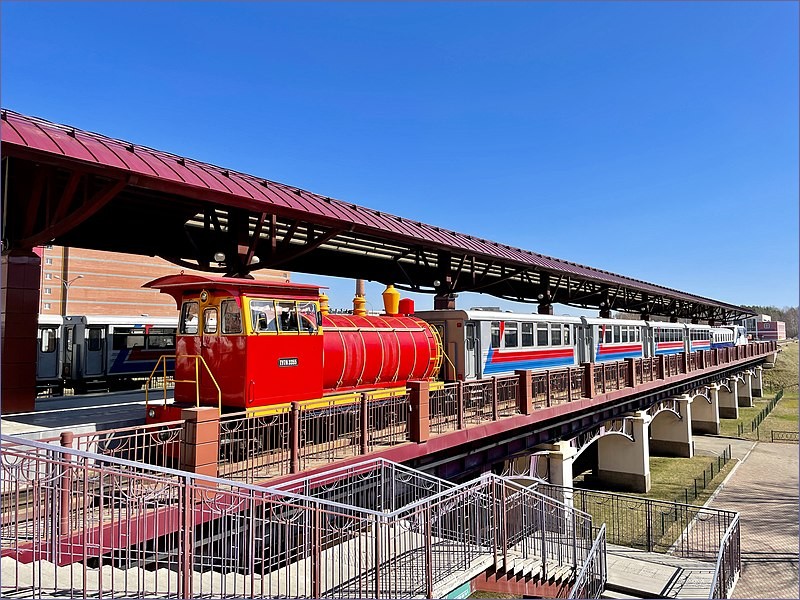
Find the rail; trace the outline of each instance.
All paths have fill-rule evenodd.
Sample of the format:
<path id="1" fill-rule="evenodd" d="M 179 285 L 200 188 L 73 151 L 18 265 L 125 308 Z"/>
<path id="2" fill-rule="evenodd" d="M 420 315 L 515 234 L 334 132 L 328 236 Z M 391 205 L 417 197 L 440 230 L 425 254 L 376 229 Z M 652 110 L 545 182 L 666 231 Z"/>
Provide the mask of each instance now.
<path id="1" fill-rule="evenodd" d="M 275 597 L 318 598 L 441 597 L 489 567 L 503 568 L 515 560 L 530 560 L 543 578 L 555 567 L 575 574 L 585 563 L 593 546 L 590 516 L 492 473 L 460 485 L 447 484 L 388 461 L 370 461 L 320 480 L 303 495 L 280 487 L 261 487 L 152 466 L 0 434 L 3 506 L 2 517 L 3 593 L 34 597 L 67 596 L 186 597 Z M 31 500 L 23 510 L 9 508 L 24 494 Z"/>
<path id="2" fill-rule="evenodd" d="M 614 544 L 708 562 L 723 566 L 723 576 L 719 577 L 711 589 L 710 597 L 727 598 L 741 568 L 741 549 L 739 543 L 739 513 L 698 506 L 612 493 L 559 486 L 540 481 L 535 488 L 547 496 L 562 499 L 590 515 L 594 522 L 605 523 L 607 542 Z"/>
<path id="3" fill-rule="evenodd" d="M 583 566 L 577 576 L 569 594 L 568 598 L 599 598 L 604 590 L 607 579 L 607 570 L 605 524 L 599 527 L 598 534 L 587 556 Z"/>
<path id="4" fill-rule="evenodd" d="M 201 355 L 187 355 L 180 358 L 194 361 L 194 368 L 195 378 L 191 379 L 181 380 L 175 379 L 173 374 L 171 380 L 173 385 L 183 383 L 194 384 L 195 388 L 195 406 L 200 407 L 200 374 L 201 376 L 200 364 L 201 364 L 217 391 L 218 408 L 222 413 L 222 400 L 221 389 L 208 365 L 205 360 Z M 178 363 L 176 355 L 161 355 L 147 379 L 145 387 L 145 407 L 149 409 L 149 390 L 151 381 L 156 377 L 155 373 L 159 370 L 159 366 L 163 364 L 163 371 L 160 377 L 162 382 L 163 396 L 163 403 L 165 407 L 167 403 L 167 396 L 168 382 L 170 378 L 167 372 L 167 359 L 171 359 L 175 361 L 176 369 Z"/>

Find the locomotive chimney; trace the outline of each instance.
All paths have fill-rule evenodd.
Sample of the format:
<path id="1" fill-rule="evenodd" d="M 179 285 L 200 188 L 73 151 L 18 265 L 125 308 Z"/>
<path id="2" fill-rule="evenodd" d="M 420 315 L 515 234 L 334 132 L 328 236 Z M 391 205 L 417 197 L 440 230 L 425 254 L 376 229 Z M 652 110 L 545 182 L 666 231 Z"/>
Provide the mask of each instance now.
<path id="1" fill-rule="evenodd" d="M 394 316 L 398 315 L 399 307 L 398 308 L 400 293 L 390 283 L 382 294 L 384 305 L 385 313 L 390 316 Z"/>
<path id="2" fill-rule="evenodd" d="M 364 279 L 356 279 L 356 289 L 355 296 L 353 300 L 353 314 L 361 316 L 366 315 L 365 286 Z"/>
<path id="3" fill-rule="evenodd" d="M 323 316 L 329 315 L 329 298 L 325 293 L 321 293 L 319 298 L 320 304 L 320 311 Z"/>

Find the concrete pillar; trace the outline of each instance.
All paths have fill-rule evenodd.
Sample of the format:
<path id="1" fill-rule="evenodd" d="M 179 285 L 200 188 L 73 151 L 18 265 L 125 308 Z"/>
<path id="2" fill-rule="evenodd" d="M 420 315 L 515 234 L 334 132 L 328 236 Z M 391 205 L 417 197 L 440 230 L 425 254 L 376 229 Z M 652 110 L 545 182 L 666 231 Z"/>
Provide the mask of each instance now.
<path id="1" fill-rule="evenodd" d="M 647 493 L 651 487 L 649 463 L 649 429 L 650 417 L 645 411 L 639 411 L 631 417 L 626 417 L 633 420 L 633 441 L 621 435 L 611 434 L 600 437 L 598 441 L 598 478 L 618 488 L 635 492 Z"/>
<path id="2" fill-rule="evenodd" d="M 676 398 L 681 418 L 677 418 L 672 411 L 664 411 L 655 416 L 650 426 L 650 451 L 654 454 L 689 458 L 693 457 L 692 438 L 692 424 L 691 405 L 694 399 L 688 395 L 683 395 Z"/>
<path id="3" fill-rule="evenodd" d="M 742 373 L 743 377 L 743 381 L 738 384 L 738 406 L 745 407 L 753 407 L 752 381 L 753 377 L 752 371 L 748 370 Z"/>
<path id="4" fill-rule="evenodd" d="M 219 457 L 219 412 L 217 408 L 211 407 L 197 407 L 193 408 L 182 409 L 181 418 L 185 421 L 182 439 L 180 466 L 181 470 L 203 475 L 216 477 Z"/>
<path id="5" fill-rule="evenodd" d="M 547 444 L 537 447 L 538 450 L 546 450 L 548 453 L 548 460 L 549 480 L 550 484 L 571 488 L 573 487 L 573 465 L 577 450 L 570 445 L 568 441 L 560 441 L 553 444 Z M 572 506 L 572 494 L 563 494 L 555 498 L 559 501 Z"/>
<path id="6" fill-rule="evenodd" d="M 522 415 L 527 415 L 532 414 L 533 410 L 532 376 L 531 370 L 516 370 L 515 373 L 519 378 L 518 385 L 518 409 Z"/>
<path id="7" fill-rule="evenodd" d="M 39 286 L 41 274 L 41 261 L 39 256 L 32 252 L 15 252 L 2 256 L 0 267 L 1 276 L 0 289 L 0 301 L 2 305 L 0 320 L 0 331 L 2 335 L 2 362 L 0 366 L 0 387 L 2 414 L 31 412 L 35 410 L 38 313 L 39 307 Z"/>
<path id="8" fill-rule="evenodd" d="M 701 395 L 695 396 L 695 401 L 692 406 L 691 411 L 691 428 L 693 433 L 708 434 L 718 435 L 720 433 L 719 408 L 719 392 L 720 386 L 716 384 L 711 384 L 708 388 L 708 398 Z"/>
<path id="9" fill-rule="evenodd" d="M 727 379 L 727 387 L 720 387 L 719 392 L 719 414 L 720 418 L 738 419 L 738 380 L 735 376 Z"/>
<path id="10" fill-rule="evenodd" d="M 760 365 L 754 368 L 754 374 L 751 383 L 752 397 L 763 397 L 763 369 Z"/>

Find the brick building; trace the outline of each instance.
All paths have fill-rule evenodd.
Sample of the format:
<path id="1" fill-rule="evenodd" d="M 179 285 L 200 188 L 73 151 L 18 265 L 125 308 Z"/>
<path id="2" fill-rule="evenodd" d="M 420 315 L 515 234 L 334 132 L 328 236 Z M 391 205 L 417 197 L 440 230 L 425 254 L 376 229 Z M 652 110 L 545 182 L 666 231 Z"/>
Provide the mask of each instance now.
<path id="1" fill-rule="evenodd" d="M 45 246 L 35 249 L 41 260 L 41 271 L 39 313 L 57 315 L 177 316 L 175 301 L 169 296 L 141 286 L 146 282 L 165 275 L 176 274 L 182 270 L 187 273 L 201 273 L 181 268 L 160 258 L 137 255 L 55 246 Z M 289 272 L 263 269 L 252 274 L 258 279 L 289 280 Z"/>

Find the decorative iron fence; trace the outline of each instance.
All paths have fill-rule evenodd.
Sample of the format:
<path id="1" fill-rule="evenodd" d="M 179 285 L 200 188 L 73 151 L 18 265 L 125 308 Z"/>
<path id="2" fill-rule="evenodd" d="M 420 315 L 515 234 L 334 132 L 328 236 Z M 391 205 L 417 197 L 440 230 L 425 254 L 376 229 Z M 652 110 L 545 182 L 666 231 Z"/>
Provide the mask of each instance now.
<path id="1" fill-rule="evenodd" d="M 594 522 L 606 524 L 606 538 L 609 543 L 636 548 L 651 552 L 667 553 L 684 558 L 691 558 L 717 564 L 717 571 L 725 575 L 716 578 L 716 582 L 709 597 L 727 598 L 741 566 L 741 551 L 739 543 L 739 517 L 738 513 L 673 502 L 649 499 L 612 493 L 556 486 L 542 481 L 536 489 L 546 495 L 571 501 L 576 508 L 591 515 Z"/>
<path id="2" fill-rule="evenodd" d="M 444 596 L 461 582 L 492 566 L 501 569 L 515 558 L 537 560 L 544 578 L 551 567 L 568 567 L 574 574 L 583 568 L 595 544 L 589 515 L 493 474 L 455 486 L 386 461 L 372 461 L 278 488 L 261 487 L 156 467 L 143 467 L 126 460 L 0 435 L 3 503 L 1 532 L 4 573 L 1 592 L 36 597 L 54 596 L 157 597 L 275 597 L 316 598 Z"/>

